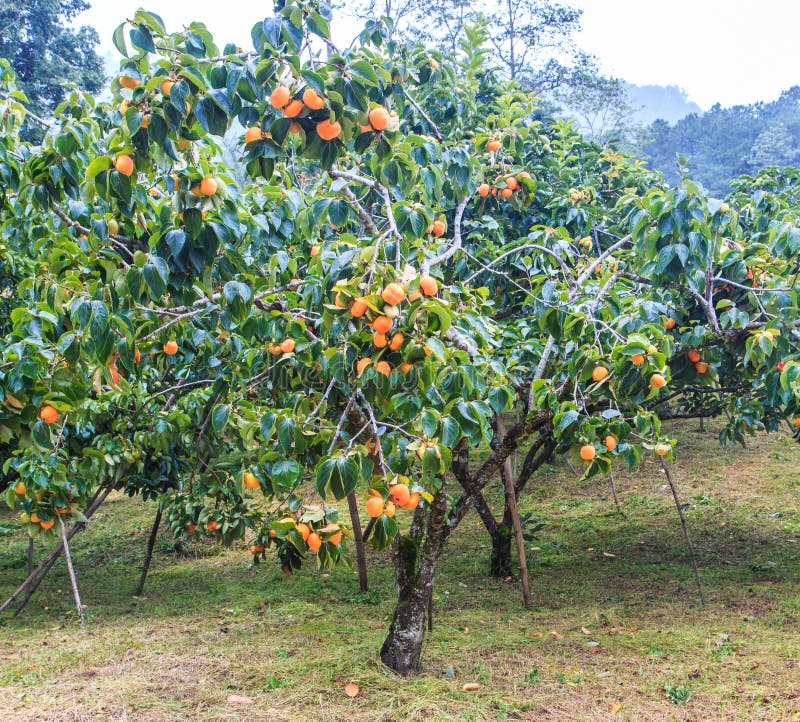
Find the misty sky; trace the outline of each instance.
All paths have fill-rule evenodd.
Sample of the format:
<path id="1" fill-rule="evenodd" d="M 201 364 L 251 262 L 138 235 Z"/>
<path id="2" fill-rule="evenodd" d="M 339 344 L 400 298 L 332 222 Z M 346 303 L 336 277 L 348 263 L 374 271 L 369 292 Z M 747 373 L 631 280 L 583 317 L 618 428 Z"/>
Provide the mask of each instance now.
<path id="1" fill-rule="evenodd" d="M 578 37 L 578 45 L 598 57 L 604 71 L 637 84 L 677 85 L 685 89 L 692 100 L 705 109 L 718 101 L 724 106 L 776 98 L 783 90 L 800 83 L 800 43 L 796 38 L 800 20 L 800 4 L 790 0 L 663 0 L 571 0 L 571 5 L 584 9 L 583 30 Z M 100 35 L 103 53 L 113 51 L 111 35 L 115 27 L 139 7 L 152 10 L 161 16 L 170 30 L 179 29 L 188 19 L 205 22 L 221 47 L 228 41 L 250 48 L 249 32 L 253 24 L 270 13 L 271 1 L 170 0 L 164 3 L 151 0 L 90 0 L 93 7 L 78 19 L 79 23 L 93 25 Z M 341 18 L 334 24 L 333 33 L 338 42 L 349 41 L 358 32 L 359 24 Z"/>

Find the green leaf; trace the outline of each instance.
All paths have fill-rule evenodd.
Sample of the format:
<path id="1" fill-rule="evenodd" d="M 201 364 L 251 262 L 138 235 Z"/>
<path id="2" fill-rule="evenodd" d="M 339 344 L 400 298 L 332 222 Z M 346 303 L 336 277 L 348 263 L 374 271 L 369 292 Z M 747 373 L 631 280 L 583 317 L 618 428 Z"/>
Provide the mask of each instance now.
<path id="1" fill-rule="evenodd" d="M 212 413 L 212 428 L 218 435 L 224 429 L 228 421 L 230 412 L 230 407 L 224 404 L 220 404 L 215 407 Z"/>
<path id="2" fill-rule="evenodd" d="M 398 532 L 398 528 L 394 518 L 389 517 L 384 514 L 378 517 L 374 526 L 370 541 L 374 549 L 381 551 L 387 548 L 391 545 Z"/>
<path id="3" fill-rule="evenodd" d="M 268 412 L 261 417 L 260 424 L 260 431 L 265 442 L 269 440 L 275 426 L 276 416 L 273 412 Z"/>
<path id="4" fill-rule="evenodd" d="M 123 22 L 113 31 L 112 40 L 114 45 L 121 55 L 128 57 L 128 52 L 125 40 L 124 31 L 125 23 Z"/>
<path id="5" fill-rule="evenodd" d="M 154 255 L 151 255 L 142 270 L 143 277 L 150 291 L 150 295 L 154 299 L 160 298 L 166 289 L 168 281 L 169 273 L 168 267 L 164 259 Z"/>
<path id="6" fill-rule="evenodd" d="M 316 475 L 316 487 L 320 496 L 324 499 L 329 490 L 337 500 L 341 500 L 354 490 L 357 484 L 360 474 L 359 455 L 330 457 L 324 460 L 317 466 Z"/>
<path id="7" fill-rule="evenodd" d="M 155 47 L 151 32 L 147 26 L 140 24 L 130 29 L 130 38 L 133 46 L 142 51 L 151 53 L 155 53 Z"/>
<path id="8" fill-rule="evenodd" d="M 370 63 L 364 60 L 358 60 L 348 65 L 348 70 L 352 76 L 361 80 L 370 85 L 378 85 L 378 78 Z"/>

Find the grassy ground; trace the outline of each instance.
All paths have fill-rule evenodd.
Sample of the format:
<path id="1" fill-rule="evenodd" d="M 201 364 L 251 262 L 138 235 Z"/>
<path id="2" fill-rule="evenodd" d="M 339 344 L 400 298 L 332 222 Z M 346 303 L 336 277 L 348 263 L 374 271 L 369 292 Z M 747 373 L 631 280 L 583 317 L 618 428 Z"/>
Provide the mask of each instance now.
<path id="1" fill-rule="evenodd" d="M 182 557 L 172 552 L 168 536 L 160 536 L 145 598 L 132 598 L 153 508 L 119 496 L 104 506 L 89 531 L 76 537 L 73 554 L 90 620 L 86 636 L 78 629 L 63 561 L 59 562 L 22 617 L 0 619 L 0 708 L 8 720 L 611 720 L 800 720 L 800 446 L 784 435 L 758 436 L 747 449 L 720 449 L 714 429 L 701 435 L 694 423 L 677 426 L 681 457 L 674 470 L 697 551 L 708 604 L 700 608 L 672 500 L 656 462 L 649 461 L 633 472 L 617 472 L 623 514 L 617 514 L 604 479 L 579 482 L 560 464 L 534 479 L 521 507 L 545 523 L 528 556 L 536 609 L 524 611 L 517 583 L 489 581 L 486 576 L 489 548 L 476 515 L 469 515 L 443 557 L 435 594 L 435 630 L 426 640 L 423 672 L 412 679 L 397 678 L 380 665 L 377 655 L 392 609 L 392 581 L 385 554 L 370 557 L 371 593 L 359 595 L 355 576 L 344 569 L 325 576 L 310 566 L 288 579 L 272 564 L 252 566 L 246 548 L 223 550 L 198 542 Z M 0 565 L 0 595 L 4 598 L 24 577 L 26 538 L 19 531 L 4 539 Z M 226 703 L 231 693 L 249 696 L 255 703 L 241 707 Z M 342 691 L 350 680 L 359 683 L 362 694 L 351 700 Z M 13 517 L 2 511 L 0 526 L 17 528 Z M 464 682 L 479 682 L 480 691 L 462 692 Z"/>

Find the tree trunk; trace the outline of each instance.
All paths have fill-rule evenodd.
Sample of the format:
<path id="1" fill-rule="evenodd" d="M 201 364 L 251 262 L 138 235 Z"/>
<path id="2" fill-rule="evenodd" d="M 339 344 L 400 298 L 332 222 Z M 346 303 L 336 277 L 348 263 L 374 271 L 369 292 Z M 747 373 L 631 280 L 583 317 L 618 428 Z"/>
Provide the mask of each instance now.
<path id="1" fill-rule="evenodd" d="M 428 603 L 431 597 L 434 577 L 442 542 L 442 530 L 445 524 L 446 498 L 441 489 L 435 496 L 427 513 L 427 522 L 424 531 L 415 536 L 398 537 L 393 549 L 398 599 L 388 634 L 381 648 L 380 655 L 384 664 L 398 674 L 408 675 L 418 670 L 422 652 Z"/>
<path id="2" fill-rule="evenodd" d="M 143 592 L 147 576 L 151 562 L 155 543 L 162 516 L 162 508 L 159 506 L 149 537 L 144 561 L 138 584 L 135 591 L 135 596 L 140 596 Z"/>
<path id="3" fill-rule="evenodd" d="M 490 574 L 492 577 L 505 579 L 513 574 L 511 547 L 512 538 L 511 529 L 505 525 L 498 525 L 496 532 L 492 534 L 492 550 L 490 560 Z"/>
<path id="4" fill-rule="evenodd" d="M 386 666 L 399 674 L 406 675 L 416 672 L 419 668 L 425 629 L 428 592 L 412 589 L 404 599 L 399 599 L 394 614 L 388 635 L 383 644 L 380 653 L 381 659 Z"/>
<path id="5" fill-rule="evenodd" d="M 355 492 L 351 492 L 347 497 L 354 538 L 360 591 L 364 593 L 368 591 L 368 580 L 364 540 L 362 533 L 357 502 Z"/>

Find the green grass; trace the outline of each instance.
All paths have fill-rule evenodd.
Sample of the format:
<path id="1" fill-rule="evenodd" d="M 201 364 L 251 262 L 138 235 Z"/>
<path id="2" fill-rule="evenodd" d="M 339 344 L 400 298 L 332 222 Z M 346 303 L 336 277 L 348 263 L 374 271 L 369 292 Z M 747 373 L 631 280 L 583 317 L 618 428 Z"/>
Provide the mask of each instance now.
<path id="1" fill-rule="evenodd" d="M 144 599 L 133 597 L 153 508 L 120 496 L 110 500 L 72 546 L 89 622 L 87 635 L 79 632 L 64 563 L 60 561 L 21 617 L 0 619 L 0 709 L 12 720 L 588 720 L 787 720 L 800 714 L 800 446 L 786 435 L 755 436 L 748 449 L 718 447 L 715 430 L 701 434 L 689 423 L 672 426 L 680 441 L 680 459 L 673 468 L 698 555 L 707 604 L 700 608 L 671 496 L 654 459 L 633 471 L 616 470 L 623 514 L 617 514 L 605 478 L 577 481 L 561 463 L 534 478 L 520 508 L 545 524 L 528 547 L 535 609 L 524 611 L 518 583 L 487 579 L 489 543 L 475 514 L 468 515 L 443 557 L 435 589 L 435 630 L 426 639 L 423 673 L 409 679 L 398 678 L 380 665 L 377 654 L 392 611 L 392 579 L 385 553 L 369 557 L 371 592 L 359 594 L 355 574 L 343 568 L 327 576 L 309 565 L 289 579 L 273 563 L 253 566 L 245 545 L 226 551 L 200 539 L 179 555 L 167 534 L 160 536 Z M 16 530 L 4 539 L 0 565 L 0 594 L 5 598 L 25 575 L 26 538 L 8 511 L 0 513 L 0 526 Z M 233 693 L 251 696 L 255 704 L 239 708 L 225 702 Z M 362 694 L 351 700 L 342 691 L 348 681 L 358 682 Z M 479 682 L 480 691 L 462 692 L 464 682 Z M 37 558 L 47 552 L 37 541 Z"/>

